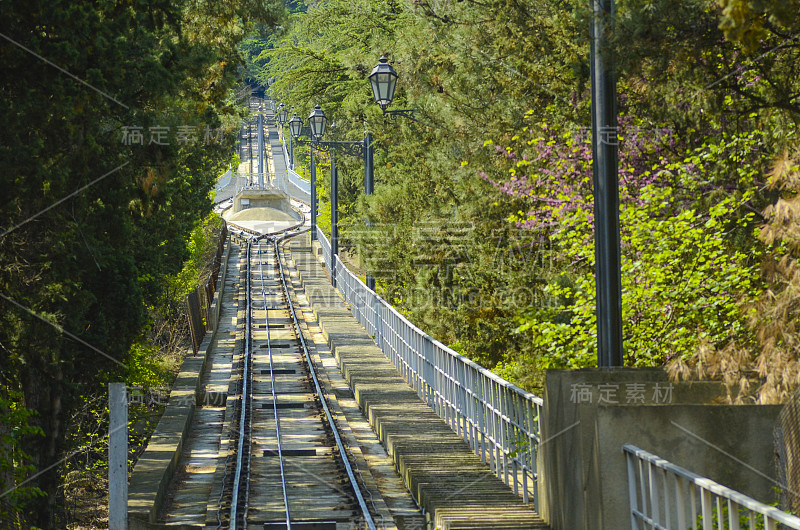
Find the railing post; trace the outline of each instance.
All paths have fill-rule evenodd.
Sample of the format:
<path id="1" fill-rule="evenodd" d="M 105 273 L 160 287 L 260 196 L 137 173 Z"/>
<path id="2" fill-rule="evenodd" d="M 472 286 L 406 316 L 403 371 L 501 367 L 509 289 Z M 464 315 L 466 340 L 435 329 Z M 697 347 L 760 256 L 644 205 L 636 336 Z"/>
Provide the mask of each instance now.
<path id="1" fill-rule="evenodd" d="M 633 456 L 625 450 L 626 463 L 627 465 L 628 483 L 629 501 L 631 513 L 631 529 L 634 530 L 638 528 L 636 513 L 638 511 L 638 507 L 636 487 L 636 476 Z"/>

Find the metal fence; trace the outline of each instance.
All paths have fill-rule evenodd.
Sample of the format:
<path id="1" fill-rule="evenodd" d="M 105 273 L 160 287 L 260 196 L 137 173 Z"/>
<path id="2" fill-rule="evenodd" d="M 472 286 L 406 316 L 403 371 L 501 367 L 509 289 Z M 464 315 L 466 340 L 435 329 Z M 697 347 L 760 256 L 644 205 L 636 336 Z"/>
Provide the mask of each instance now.
<path id="1" fill-rule="evenodd" d="M 294 169 L 293 164 L 290 168 L 290 157 L 287 149 L 285 140 L 283 140 L 283 135 L 281 135 L 282 139 L 281 143 L 282 147 L 283 154 L 286 164 L 285 164 L 288 169 Z"/>
<path id="2" fill-rule="evenodd" d="M 287 180 L 288 184 L 285 189 L 287 195 L 307 204 L 310 204 L 311 200 L 311 196 L 310 181 L 304 180 L 302 177 L 292 170 L 287 170 Z"/>
<path id="3" fill-rule="evenodd" d="M 223 223 L 209 277 L 186 296 L 185 303 L 192 342 L 193 352 L 197 355 L 201 343 L 207 331 L 211 330 L 216 323 L 212 322 L 211 313 L 211 308 L 215 294 L 225 246 L 225 242 L 228 234 L 227 224 Z"/>
<path id="4" fill-rule="evenodd" d="M 245 190 L 256 190 L 277 191 L 281 191 L 278 187 L 269 183 L 265 181 L 265 184 L 259 185 L 256 181 L 255 183 L 251 182 L 246 184 L 242 184 L 238 185 L 235 194 Z"/>
<path id="5" fill-rule="evenodd" d="M 630 444 L 622 446 L 627 460 L 628 482 L 632 529 L 701 529 L 736 530 L 743 528 L 773 530 L 780 529 L 800 529 L 800 519 L 776 508 L 759 502 L 747 496 L 694 473 Z"/>
<path id="6" fill-rule="evenodd" d="M 348 270 L 336 255 L 335 267 L 331 262 L 330 242 L 317 226 L 317 232 L 327 267 L 350 306 L 354 315 L 421 398 L 463 438 L 501 480 L 511 487 L 526 503 L 532 501 L 538 511 L 538 498 L 536 456 L 540 442 L 540 420 L 543 403 L 542 399 L 513 385 L 432 338 L 410 322 Z"/>
<path id="7" fill-rule="evenodd" d="M 282 151 L 287 169 L 286 175 L 276 175 L 276 181 L 279 182 L 279 188 L 291 197 L 307 204 L 311 203 L 311 185 L 310 181 L 303 178 L 289 166 L 289 155 L 286 147 L 286 143 L 281 141 Z"/>

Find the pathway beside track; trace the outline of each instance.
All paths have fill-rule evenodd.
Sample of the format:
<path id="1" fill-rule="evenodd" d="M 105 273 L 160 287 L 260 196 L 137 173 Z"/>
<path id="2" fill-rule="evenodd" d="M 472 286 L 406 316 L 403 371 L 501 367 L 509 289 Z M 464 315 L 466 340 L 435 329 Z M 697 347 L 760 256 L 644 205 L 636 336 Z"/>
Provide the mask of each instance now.
<path id="1" fill-rule="evenodd" d="M 310 304 L 339 366 L 365 416 L 387 450 L 415 499 L 426 511 L 429 523 L 443 529 L 531 529 L 548 527 L 537 513 L 491 472 L 489 468 L 417 395 L 351 314 L 338 293 L 331 285 L 327 273 L 312 252 L 308 235 L 292 243 L 293 256 Z"/>

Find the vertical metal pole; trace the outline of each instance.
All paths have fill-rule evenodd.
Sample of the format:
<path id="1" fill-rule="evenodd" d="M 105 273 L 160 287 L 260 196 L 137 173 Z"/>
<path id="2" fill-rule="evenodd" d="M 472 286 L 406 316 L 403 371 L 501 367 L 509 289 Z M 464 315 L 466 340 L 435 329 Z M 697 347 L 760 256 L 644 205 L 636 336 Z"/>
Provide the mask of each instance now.
<path id="1" fill-rule="evenodd" d="M 311 211 L 311 239 L 312 241 L 317 239 L 317 197 L 316 174 L 316 168 L 313 145 L 309 145 L 310 153 L 310 171 L 311 185 L 310 183 L 311 191 L 311 203 L 310 207 Z"/>
<path id="2" fill-rule="evenodd" d="M 337 172 L 332 154 L 331 155 L 331 189 L 330 193 L 331 217 L 331 277 L 333 287 L 336 287 L 336 257 L 338 253 L 338 177 Z"/>
<path id="3" fill-rule="evenodd" d="M 291 134 L 290 136 L 290 154 L 289 152 L 290 158 L 289 163 L 290 169 L 294 170 L 293 155 L 293 142 Z"/>
<path id="4" fill-rule="evenodd" d="M 128 413 L 125 383 L 109 383 L 109 409 L 110 413 L 109 452 L 109 530 L 127 530 L 128 474 L 128 442 L 127 433 Z"/>
<path id="5" fill-rule="evenodd" d="M 258 180 L 259 188 L 263 190 L 264 184 L 264 152 L 263 129 L 263 113 L 259 111 L 258 118 Z"/>
<path id="6" fill-rule="evenodd" d="M 374 193 L 374 156 L 372 137 L 370 133 L 367 133 L 364 139 L 364 152 L 365 174 L 364 178 L 365 194 L 370 195 Z"/>
<path id="7" fill-rule="evenodd" d="M 248 131 L 247 138 L 248 148 L 249 170 L 249 174 L 252 175 L 253 171 L 253 164 L 252 141 L 252 118 L 248 118 Z M 250 177 L 248 175 L 247 184 L 251 183 L 249 181 Z"/>
<path id="8" fill-rule="evenodd" d="M 374 193 L 374 156 L 372 137 L 370 133 L 367 133 L 364 139 L 363 149 L 364 155 L 364 165 L 365 169 L 364 176 L 364 186 L 366 195 L 370 195 Z M 367 271 L 366 278 L 366 286 L 373 291 L 375 290 L 375 278 Z M 370 226 L 369 220 L 366 226 Z"/>
<path id="9" fill-rule="evenodd" d="M 595 236 L 598 354 L 598 367 L 623 366 L 621 298 L 619 204 L 617 141 L 616 86 L 612 53 L 607 37 L 613 25 L 614 15 L 614 0 L 592 0 L 593 10 L 591 64 L 592 104 L 592 133 L 595 221 Z"/>

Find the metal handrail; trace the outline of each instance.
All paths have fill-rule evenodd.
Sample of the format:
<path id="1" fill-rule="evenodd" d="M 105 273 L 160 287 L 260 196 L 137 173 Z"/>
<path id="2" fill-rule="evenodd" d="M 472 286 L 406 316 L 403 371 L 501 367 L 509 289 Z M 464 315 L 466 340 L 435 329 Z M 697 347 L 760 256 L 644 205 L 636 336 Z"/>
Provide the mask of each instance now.
<path id="1" fill-rule="evenodd" d="M 285 142 L 281 140 L 282 152 L 287 170 L 285 176 L 281 175 L 277 175 L 275 180 L 281 190 L 293 198 L 305 203 L 310 204 L 311 200 L 311 186 L 310 181 L 304 179 L 291 168 L 289 166 L 289 157 Z"/>
<path id="2" fill-rule="evenodd" d="M 800 529 L 800 518 L 763 503 L 630 444 L 624 444 L 622 448 L 627 462 L 629 496 L 631 513 L 631 529 L 650 528 L 667 530 L 672 528 L 697 529 L 700 517 L 704 528 L 739 529 L 743 516 L 752 529 L 761 523 L 766 530 L 777 529 L 779 523 L 785 528 Z M 699 512 L 697 504 L 698 496 L 700 500 Z M 711 524 L 716 517 L 717 523 Z"/>
<path id="3" fill-rule="evenodd" d="M 537 462 L 536 456 L 541 439 L 539 422 L 543 405 L 542 399 L 506 381 L 429 336 L 409 321 L 346 268 L 339 258 L 331 255 L 330 242 L 318 226 L 317 233 L 326 265 L 354 315 L 415 391 L 454 431 L 462 437 L 500 479 L 510 486 L 527 504 L 532 494 L 534 506 L 538 511 Z"/>

